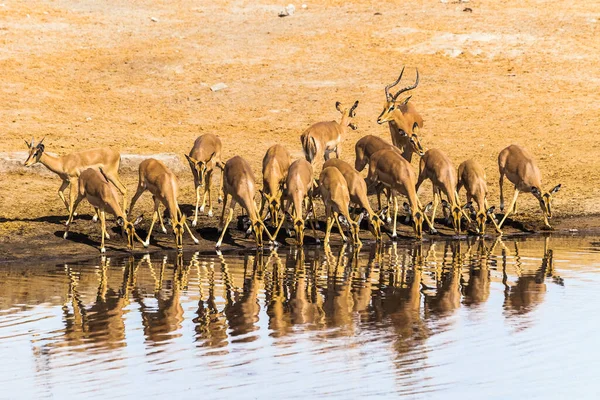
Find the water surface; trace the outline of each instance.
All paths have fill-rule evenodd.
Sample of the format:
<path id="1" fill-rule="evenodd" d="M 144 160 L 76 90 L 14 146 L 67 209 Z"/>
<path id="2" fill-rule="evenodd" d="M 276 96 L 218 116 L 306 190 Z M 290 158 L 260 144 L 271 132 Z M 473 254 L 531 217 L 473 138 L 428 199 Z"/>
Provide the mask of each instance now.
<path id="1" fill-rule="evenodd" d="M 167 253 L 141 257 L 101 258 L 79 264 L 0 266 L 0 398 L 94 398 L 119 397 L 152 398 L 260 398 L 370 397 L 451 398 L 597 398 L 600 394 L 598 349 L 600 290 L 600 237 L 539 237 L 514 240 L 485 240 L 394 243 L 385 247 L 364 246 L 358 254 L 350 248 L 292 248 L 225 256 Z"/>

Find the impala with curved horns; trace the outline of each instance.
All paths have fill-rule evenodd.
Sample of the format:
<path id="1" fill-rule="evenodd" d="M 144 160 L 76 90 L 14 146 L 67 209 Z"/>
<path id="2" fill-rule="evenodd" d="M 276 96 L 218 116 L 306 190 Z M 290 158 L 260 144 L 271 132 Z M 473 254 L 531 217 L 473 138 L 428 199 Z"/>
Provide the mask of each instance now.
<path id="1" fill-rule="evenodd" d="M 419 83 L 419 77 L 418 68 L 416 71 L 416 79 L 414 84 L 401 89 L 393 95 L 389 93 L 390 89 L 399 83 L 403 75 L 405 68 L 403 67 L 398 79 L 385 87 L 386 102 L 382 111 L 377 120 L 377 124 L 389 123 L 389 127 L 393 144 L 404 151 L 402 155 L 407 161 L 411 162 L 413 153 L 417 153 L 420 157 L 424 154 L 424 150 L 420 142 L 418 135 L 419 131 L 423 126 L 423 120 L 420 114 L 416 110 L 413 104 L 409 102 L 411 95 L 400 101 L 397 100 L 400 94 L 415 89 Z"/>

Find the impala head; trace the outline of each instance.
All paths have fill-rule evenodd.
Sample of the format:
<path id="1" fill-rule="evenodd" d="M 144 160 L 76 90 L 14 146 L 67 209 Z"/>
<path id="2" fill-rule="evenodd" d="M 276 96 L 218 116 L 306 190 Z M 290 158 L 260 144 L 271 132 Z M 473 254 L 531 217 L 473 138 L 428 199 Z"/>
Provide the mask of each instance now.
<path id="1" fill-rule="evenodd" d="M 258 248 L 262 248 L 263 246 L 263 233 L 265 229 L 264 225 L 260 219 L 255 219 L 257 220 L 252 221 L 252 228 L 254 232 L 255 236 L 256 243 Z"/>
<path id="2" fill-rule="evenodd" d="M 143 215 L 141 215 L 133 222 L 129 222 L 126 218 L 122 217 L 118 217 L 116 221 L 117 225 L 121 227 L 123 235 L 126 235 L 127 239 L 127 250 L 132 251 L 134 247 L 134 239 L 136 235 L 135 226 L 139 224 L 143 220 Z"/>
<path id="3" fill-rule="evenodd" d="M 173 232 L 175 236 L 175 240 L 177 249 L 178 251 L 182 251 L 183 249 L 183 235 L 185 226 L 186 218 L 185 214 L 182 214 L 180 219 L 175 218 L 175 221 L 172 221 Z"/>
<path id="4" fill-rule="evenodd" d="M 552 216 L 552 211 L 551 207 L 552 197 L 555 193 L 559 191 L 561 187 L 561 184 L 559 184 L 548 192 L 542 194 L 539 188 L 535 187 L 535 186 L 531 188 L 531 193 L 538 199 L 541 208 L 543 212 L 546 217 L 551 218 Z"/>
<path id="5" fill-rule="evenodd" d="M 407 104 L 411 97 L 411 95 L 400 101 L 397 100 L 400 94 L 404 93 L 417 87 L 419 83 L 419 77 L 418 68 L 416 71 L 416 79 L 414 84 L 401 89 L 393 95 L 389 93 L 389 89 L 397 85 L 400 81 L 403 75 L 405 68 L 403 67 L 398 79 L 385 87 L 386 102 L 384 104 L 383 110 L 379 116 L 377 121 L 379 125 L 394 120 L 393 112 L 400 107 Z M 397 127 L 406 134 L 413 131 L 411 126 L 399 126 Z"/>
<path id="6" fill-rule="evenodd" d="M 468 203 L 461 207 L 457 204 L 449 204 L 446 200 L 442 200 L 442 205 L 445 209 L 449 211 L 451 215 L 453 227 L 456 234 L 461 234 L 461 221 L 463 214 L 463 210 L 469 207 Z M 485 225 L 485 219 L 484 222 Z"/>
<path id="7" fill-rule="evenodd" d="M 197 175 L 199 178 L 199 186 L 203 186 L 206 173 L 208 168 L 208 164 L 212 161 L 216 153 L 214 151 L 207 161 L 199 161 L 195 159 L 188 155 L 185 155 L 189 163 L 191 168 L 196 171 Z"/>
<path id="8" fill-rule="evenodd" d="M 44 138 L 37 144 L 34 143 L 34 139 L 32 136 L 31 143 L 25 141 L 29 149 L 28 157 L 24 163 L 25 166 L 30 166 L 38 162 L 44 151 L 45 147 L 43 143 Z"/>
<path id="9" fill-rule="evenodd" d="M 431 202 L 421 209 L 417 208 L 411 208 L 409 204 L 405 202 L 403 205 L 406 212 L 411 214 L 413 222 L 413 227 L 416 238 L 420 240 L 422 239 L 423 232 L 422 228 L 425 217 L 424 218 L 424 213 L 429 211 L 432 206 Z"/>
<path id="10" fill-rule="evenodd" d="M 299 217 L 293 217 L 290 213 L 286 213 L 287 218 L 292 221 L 293 224 L 293 228 L 296 236 L 296 241 L 298 246 L 303 246 L 304 236 L 304 221 L 301 216 Z"/>
<path id="11" fill-rule="evenodd" d="M 276 216 L 280 209 L 280 204 L 281 198 L 283 191 L 283 187 L 279 186 L 276 193 L 266 193 L 260 189 L 259 192 L 264 200 L 268 205 L 270 214 L 272 219 L 276 221 Z"/>
<path id="12" fill-rule="evenodd" d="M 358 129 L 357 125 L 349 121 L 353 118 L 357 115 L 356 114 L 355 110 L 360 102 L 358 100 L 349 108 L 342 108 L 341 102 L 336 102 L 336 108 L 342 115 L 342 123 L 344 123 L 348 126 L 353 130 Z"/>

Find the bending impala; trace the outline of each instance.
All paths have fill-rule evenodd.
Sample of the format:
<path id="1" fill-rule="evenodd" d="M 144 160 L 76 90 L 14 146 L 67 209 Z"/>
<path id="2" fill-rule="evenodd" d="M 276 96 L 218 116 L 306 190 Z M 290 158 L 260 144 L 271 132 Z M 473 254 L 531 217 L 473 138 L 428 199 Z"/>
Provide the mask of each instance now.
<path id="1" fill-rule="evenodd" d="M 349 193 L 351 203 L 357 204 L 357 205 L 365 210 L 369 219 L 370 224 L 372 228 L 372 232 L 377 241 L 381 241 L 382 237 L 381 232 L 381 221 L 378 215 L 374 212 L 369 203 L 367 193 L 367 186 L 365 181 L 355 169 L 346 162 L 339 159 L 330 159 L 324 163 L 323 168 L 332 167 L 337 168 L 342 174 L 346 181 Z M 360 224 L 360 220 L 356 223 Z"/>
<path id="2" fill-rule="evenodd" d="M 208 193 L 208 217 L 213 216 L 211 192 L 212 175 L 214 171 L 214 167 L 221 164 L 221 149 L 222 145 L 220 139 L 213 134 L 205 134 L 198 137 L 195 141 L 189 155 L 185 155 L 189 163 L 193 174 L 196 193 L 196 202 L 194 219 L 192 223 L 193 228 L 197 225 L 200 196 L 200 189 L 204 186 L 204 192 L 200 208 L 200 212 L 204 211 L 206 203 L 206 198 Z M 222 173 L 221 175 L 221 184 L 219 187 L 219 202 L 222 201 L 220 189 L 222 185 Z"/>
<path id="3" fill-rule="evenodd" d="M 418 239 L 422 239 L 422 226 L 424 219 L 432 229 L 432 225 L 425 213 L 425 209 L 419 201 L 415 187 L 416 175 L 409 162 L 399 155 L 396 150 L 386 150 L 385 149 L 377 152 L 371 156 L 367 181 L 372 184 L 379 182 L 386 186 L 393 192 L 406 196 L 408 200 L 408 204 L 405 203 L 405 209 L 409 209 L 412 216 L 414 232 Z M 394 221 L 392 237 L 397 237 L 396 227 L 396 223 L 398 208 L 398 201 L 394 195 Z"/>
<path id="4" fill-rule="evenodd" d="M 307 161 L 303 159 L 298 159 L 290 165 L 286 181 L 284 212 L 288 210 L 291 204 L 293 210 L 292 219 L 298 245 L 302 247 L 304 238 L 304 227 L 305 223 L 303 215 L 303 205 L 307 197 L 314 215 L 314 206 L 312 203 L 312 192 L 314 188 L 313 169 L 311 164 Z M 314 227 L 311 223 L 317 244 L 319 242 Z"/>
<path id="5" fill-rule="evenodd" d="M 476 160 L 471 159 L 465 161 L 459 165 L 458 172 L 458 184 L 456 190 L 458 194 L 464 185 L 467 196 L 467 204 L 475 215 L 474 218 L 477 224 L 477 231 L 480 235 L 484 235 L 485 231 L 485 227 L 488 217 L 497 226 L 493 215 L 494 207 L 489 208 L 487 200 L 487 190 L 486 175 L 482 166 Z M 473 199 L 479 208 L 475 214 L 472 203 Z"/>
<path id="6" fill-rule="evenodd" d="M 403 157 L 411 163 L 413 152 L 423 156 L 423 149 L 418 136 L 419 131 L 423 126 L 423 119 L 409 100 L 412 96 L 407 97 L 401 101 L 397 101 L 398 95 L 417 88 L 419 81 L 419 74 L 417 69 L 415 83 L 400 90 L 393 95 L 389 94 L 389 90 L 400 82 L 404 71 L 404 66 L 399 76 L 396 81 L 385 87 L 386 100 L 383 110 L 377 120 L 378 124 L 382 124 L 388 121 L 393 144 L 403 151 Z"/>
<path id="7" fill-rule="evenodd" d="M 72 222 L 75 211 L 80 202 L 85 198 L 98 212 L 101 224 L 101 253 L 105 253 L 105 238 L 110 238 L 106 230 L 105 212 L 109 212 L 117 217 L 117 223 L 127 235 L 127 247 L 129 251 L 133 250 L 134 240 L 134 235 L 142 244 L 143 242 L 137 234 L 134 227 L 141 221 L 142 216 L 138 217 L 134 223 L 130 222 L 121 209 L 116 192 L 109 182 L 107 177 L 102 169 L 89 168 L 81 172 L 78 181 L 77 196 L 72 205 L 66 226 L 66 230 L 63 237 L 67 238 L 70 226 Z"/>
<path id="8" fill-rule="evenodd" d="M 159 207 L 161 203 L 165 206 L 169 213 L 175 239 L 176 246 L 178 251 L 182 251 L 183 247 L 183 233 L 185 228 L 195 243 L 199 243 L 198 239 L 194 236 L 186 222 L 186 217 L 180 210 L 177 199 L 178 193 L 178 185 L 176 176 L 171 172 L 165 164 L 158 160 L 150 158 L 141 162 L 139 166 L 139 181 L 137 190 L 132 200 L 129 215 L 130 215 L 139 197 L 147 190 L 152 194 L 154 205 L 154 210 L 152 220 L 144 246 L 145 247 L 149 246 L 152 229 L 159 218 L 163 233 L 167 233 L 163 220 L 162 213 L 159 213 Z"/>
<path id="9" fill-rule="evenodd" d="M 228 226 L 233 217 L 233 213 L 236 203 L 239 203 L 241 207 L 247 211 L 255 237 L 256 243 L 259 248 L 263 247 L 262 235 L 265 230 L 271 241 L 275 241 L 266 228 L 260 217 L 254 200 L 255 192 L 256 192 L 254 175 L 250 166 L 246 160 L 239 156 L 235 156 L 226 162 L 223 172 L 224 178 L 223 184 L 224 198 L 223 208 L 220 225 L 223 229 L 215 248 L 219 249 Z M 228 196 L 232 197 L 226 221 L 225 214 L 227 207 Z"/>
<path id="10" fill-rule="evenodd" d="M 281 198 L 283 191 L 283 187 L 285 183 L 290 165 L 290 156 L 288 152 L 283 146 L 276 144 L 268 149 L 263 159 L 262 169 L 263 179 L 263 190 L 259 192 L 264 199 L 262 203 L 260 214 L 262 214 L 262 207 L 266 203 L 268 206 L 272 222 L 276 227 L 278 223 L 278 216 L 281 205 Z"/>
<path id="11" fill-rule="evenodd" d="M 320 189 L 325 207 L 327 221 L 326 230 L 324 241 L 326 247 L 329 243 L 329 239 L 332 226 L 334 221 L 338 221 L 339 215 L 342 215 L 350 226 L 353 243 L 360 246 L 361 242 L 358 235 L 359 231 L 358 223 L 350 218 L 348 209 L 349 205 L 350 197 L 347 184 L 345 179 L 341 172 L 335 167 L 326 167 L 321 172 L 319 181 Z M 339 232 L 343 235 L 341 228 Z"/>
<path id="12" fill-rule="evenodd" d="M 301 136 L 301 141 L 306 159 L 312 164 L 321 153 L 326 161 L 330 158 L 330 153 L 335 152 L 338 159 L 341 153 L 340 143 L 346 131 L 346 127 L 356 130 L 357 126 L 350 121 L 355 115 L 355 110 L 358 105 L 358 99 L 351 108 L 341 109 L 341 102 L 336 102 L 336 108 L 342 115 L 340 123 L 333 121 L 321 122 L 311 125 Z"/>
<path id="13" fill-rule="evenodd" d="M 438 205 L 441 200 L 441 193 L 445 194 L 449 202 L 442 201 L 445 216 L 447 208 L 451 210 L 452 224 L 456 234 L 460 234 L 461 230 L 461 218 L 464 214 L 468 221 L 471 221 L 464 211 L 464 207 L 460 207 L 457 191 L 457 181 L 456 170 L 449 158 L 443 152 L 438 149 L 429 149 L 421 159 L 419 167 L 420 171 L 416 187 L 417 192 L 422 183 L 427 179 L 431 180 L 433 187 L 433 196 L 434 194 L 431 232 L 435 233 L 436 231 L 434 227 L 436 211 Z"/>
<path id="14" fill-rule="evenodd" d="M 78 185 L 77 181 L 81 173 L 86 169 L 91 167 L 102 168 L 105 175 L 110 182 L 116 186 L 123 196 L 123 209 L 126 209 L 127 190 L 120 180 L 118 174 L 120 163 L 120 155 L 117 151 L 107 148 L 98 148 L 69 154 L 57 157 L 45 153 L 45 146 L 42 139 L 39 143 L 35 144 L 33 137 L 30 144 L 26 142 L 29 149 L 29 154 L 24 164 L 27 167 L 39 162 L 51 171 L 57 174 L 63 181 L 58 191 L 59 196 L 70 214 L 77 191 Z M 70 200 L 68 203 L 64 195 L 64 192 L 70 185 Z"/>
<path id="15" fill-rule="evenodd" d="M 515 186 L 515 192 L 512 202 L 502 220 L 497 228 L 499 230 L 508 216 L 511 212 L 516 213 L 516 204 L 517 198 L 520 192 L 531 193 L 539 202 L 543 214 L 546 227 L 551 228 L 548 219 L 552 217 L 551 203 L 553 195 L 561 189 L 560 183 L 548 192 L 542 192 L 542 181 L 541 174 L 531 154 L 525 149 L 517 145 L 510 145 L 500 152 L 498 158 L 500 177 L 499 183 L 500 187 L 500 208 L 504 211 L 503 182 L 505 175 Z"/>

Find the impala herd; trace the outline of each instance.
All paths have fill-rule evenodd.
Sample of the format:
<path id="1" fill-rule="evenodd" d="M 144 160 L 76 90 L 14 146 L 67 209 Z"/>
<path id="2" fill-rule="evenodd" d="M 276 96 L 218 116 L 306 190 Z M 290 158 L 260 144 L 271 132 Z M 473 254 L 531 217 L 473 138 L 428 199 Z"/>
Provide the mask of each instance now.
<path id="1" fill-rule="evenodd" d="M 491 221 L 499 234 L 508 214 L 516 212 L 516 200 L 520 192 L 531 193 L 539 201 L 546 227 L 550 227 L 552 195 L 560 189 L 561 184 L 543 193 L 540 172 L 530 152 L 517 145 L 511 145 L 502 150 L 498 157 L 500 177 L 500 210 L 504 210 L 503 181 L 505 176 L 515 187 L 514 198 L 499 224 L 495 219 L 494 208 L 488 205 L 486 175 L 480 164 L 471 159 L 460 164 L 458 171 L 445 153 L 435 148 L 424 151 L 419 138 L 419 131 L 423 126 L 423 120 L 408 97 L 399 100 L 400 95 L 416 88 L 419 83 L 418 69 L 414 83 L 392 94 L 390 90 L 399 84 L 404 73 L 404 67 L 397 80 L 385 88 L 385 104 L 376 122 L 389 124 L 392 144 L 374 135 L 364 136 L 355 144 L 355 167 L 340 159 L 342 141 L 347 128 L 358 129 L 353 122 L 359 102 L 345 109 L 339 101 L 335 107 L 341 114 L 340 121 L 318 122 L 304 131 L 299 139 L 306 159 L 293 160 L 285 147 L 277 144 L 267 149 L 262 166 L 263 183 L 257 206 L 255 199 L 257 190 L 255 177 L 249 163 L 243 157 L 235 156 L 223 163 L 221 159 L 222 143 L 216 135 L 206 134 L 197 138 L 187 157 L 194 179 L 196 202 L 192 228 L 198 225 L 198 212 L 205 212 L 208 197 L 208 217 L 213 215 L 211 184 L 213 173 L 218 169 L 221 176 L 219 199 L 223 204 L 219 227 L 222 231 L 215 247 L 220 248 L 237 203 L 243 208 L 249 223 L 246 234 L 254 233 L 257 247 L 263 247 L 263 233 L 273 245 L 284 222 L 289 236 L 294 233 L 298 245 L 303 246 L 305 222 L 307 218 L 317 244 L 315 199 L 321 197 L 325 208 L 326 224 L 324 243 L 328 244 L 334 222 L 343 240 L 347 241 L 346 230 L 353 244 L 360 247 L 359 228 L 363 219 L 367 220 L 369 229 L 377 241 L 381 241 L 384 223 L 393 223 L 390 236 L 397 237 L 398 195 L 404 195 L 408 201 L 403 204 L 407 221 L 411 220 L 416 238 L 421 240 L 424 222 L 431 234 L 435 234 L 435 216 L 439 206 L 456 233 L 460 235 L 463 219 L 469 224 L 474 222 L 476 232 L 483 236 L 487 220 Z M 178 204 L 178 179 L 163 162 L 151 158 L 140 162 L 138 189 L 127 207 L 127 188 L 119 179 L 120 154 L 106 147 L 56 157 L 47 154 L 42 140 L 36 144 L 33 139 L 26 144 L 30 150 L 24 166 L 40 162 L 63 180 L 58 192 L 69 213 L 64 238 L 68 235 L 78 205 L 85 197 L 95 209 L 94 222 L 99 218 L 101 223 L 101 252 L 105 252 L 104 240 L 110 237 L 106 230 L 105 213 L 112 213 L 127 239 L 127 248 L 132 251 L 135 238 L 148 248 L 153 227 L 158 220 L 163 232 L 168 233 L 159 206 L 165 206 L 178 250 L 183 249 L 183 236 L 186 231 L 195 243 L 199 243 Z M 154 211 L 146 239 L 142 240 L 135 228 L 143 216 L 132 219 L 132 211 L 138 199 L 147 190 L 153 195 Z M 425 180 L 430 180 L 433 187 L 433 202 L 423 205 L 418 197 L 418 189 Z M 374 210 L 368 201 L 368 193 L 377 193 L 378 209 Z M 319 178 L 315 179 L 315 164 L 322 156 L 324 160 Z M 414 153 L 420 157 L 418 175 L 410 163 Z M 462 204 L 459 193 L 464 186 L 468 202 Z M 272 235 L 265 224 L 268 219 L 276 231 Z M 115 188 L 122 194 L 124 203 L 121 208 Z M 65 199 L 64 192 L 70 185 L 70 200 Z M 369 170 L 365 179 L 360 173 L 366 166 Z M 387 198 L 387 206 L 382 206 L 381 193 Z M 329 158 L 333 152 L 337 158 Z"/>

